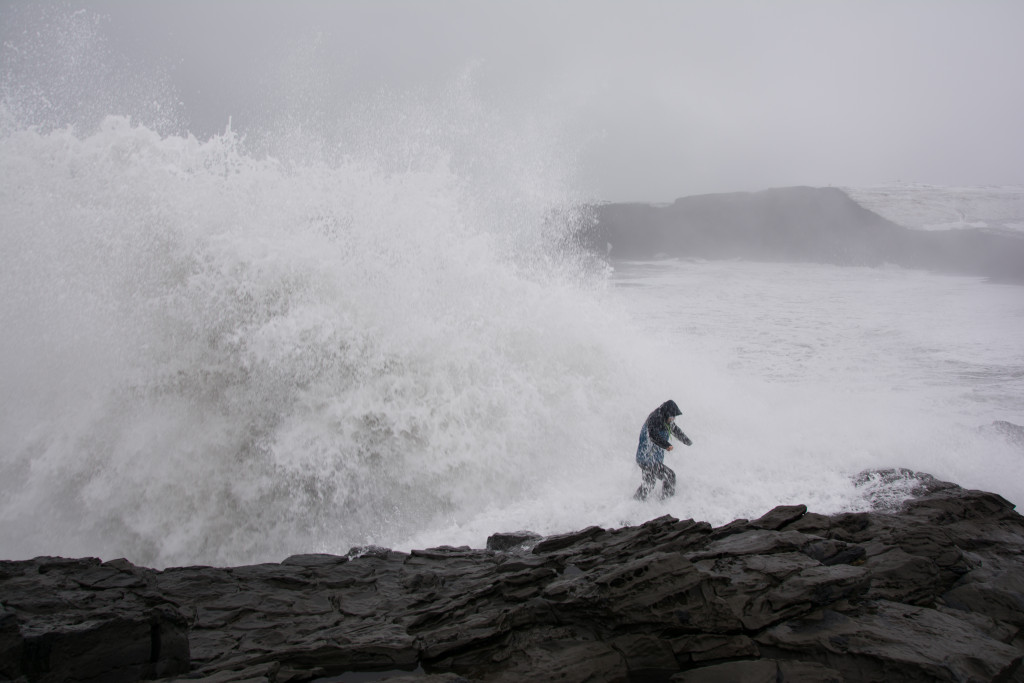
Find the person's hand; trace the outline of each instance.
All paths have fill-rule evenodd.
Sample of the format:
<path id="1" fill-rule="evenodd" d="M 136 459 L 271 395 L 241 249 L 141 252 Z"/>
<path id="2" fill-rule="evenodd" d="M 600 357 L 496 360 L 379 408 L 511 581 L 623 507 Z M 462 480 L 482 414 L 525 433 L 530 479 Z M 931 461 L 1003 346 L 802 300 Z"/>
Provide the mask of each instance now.
<path id="1" fill-rule="evenodd" d="M 673 450 L 674 447 L 671 445 L 669 445 L 667 449 L 669 451 Z"/>

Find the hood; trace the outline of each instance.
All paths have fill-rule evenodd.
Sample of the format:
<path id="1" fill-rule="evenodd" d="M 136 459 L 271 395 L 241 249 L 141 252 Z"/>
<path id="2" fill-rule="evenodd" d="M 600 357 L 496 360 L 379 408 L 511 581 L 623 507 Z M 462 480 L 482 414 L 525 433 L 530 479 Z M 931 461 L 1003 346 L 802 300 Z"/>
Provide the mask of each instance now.
<path id="1" fill-rule="evenodd" d="M 672 400 L 668 400 L 659 407 L 660 412 L 666 420 L 670 417 L 678 416 L 682 414 L 676 403 Z"/>

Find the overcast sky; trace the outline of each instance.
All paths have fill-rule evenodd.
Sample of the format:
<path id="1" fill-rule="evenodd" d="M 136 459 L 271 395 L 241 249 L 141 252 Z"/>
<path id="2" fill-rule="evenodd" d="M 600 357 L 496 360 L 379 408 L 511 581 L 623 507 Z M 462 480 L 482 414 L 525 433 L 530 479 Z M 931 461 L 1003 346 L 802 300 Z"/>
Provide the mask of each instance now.
<path id="1" fill-rule="evenodd" d="M 441 89 L 471 64 L 479 97 L 498 106 L 536 106 L 578 133 L 581 186 L 597 199 L 663 201 L 695 193 L 761 189 L 795 184 L 862 186 L 898 181 L 951 185 L 1024 184 L 1024 1 L 867 0 L 549 1 L 538 2 L 436 1 L 309 2 L 73 0 L 57 7 L 82 8 L 104 17 L 100 25 L 107 50 L 123 55 L 141 68 L 168 73 L 190 129 L 200 137 L 223 129 L 229 115 L 240 121 L 266 103 L 268 78 L 288 72 L 280 65 L 305 60 L 314 65 L 310 78 L 332 92 L 325 106 L 341 108 L 373 92 Z M 11 23 L 26 16 L 27 2 L 4 0 L 5 52 L 18 35 Z"/>

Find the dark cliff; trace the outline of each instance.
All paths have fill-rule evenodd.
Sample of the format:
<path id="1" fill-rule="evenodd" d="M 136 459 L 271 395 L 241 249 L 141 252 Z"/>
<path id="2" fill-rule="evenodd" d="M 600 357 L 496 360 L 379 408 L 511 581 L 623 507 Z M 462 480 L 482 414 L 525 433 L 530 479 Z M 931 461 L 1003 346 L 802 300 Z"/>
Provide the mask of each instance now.
<path id="1" fill-rule="evenodd" d="M 797 187 L 750 193 L 719 194 L 684 197 L 667 206 L 636 204 L 605 204 L 595 208 L 596 224 L 582 236 L 587 247 L 615 258 L 642 259 L 666 256 L 690 258 L 814 262 L 840 265 L 875 266 L 886 264 L 957 274 L 984 276 L 1024 284 L 1024 235 L 982 230 L 921 231 L 904 228 L 860 206 L 840 189 Z"/>
<path id="2" fill-rule="evenodd" d="M 209 683 L 297 683 L 340 674 L 348 681 L 388 680 L 412 683 L 470 681 L 675 682 L 968 681 L 1024 681 L 1024 519 L 1001 496 L 959 487 L 905 471 L 863 473 L 862 484 L 895 477 L 914 482 L 916 497 L 893 509 L 824 516 L 799 505 L 781 506 L 754 520 L 739 520 L 715 529 L 703 522 L 662 517 L 636 527 L 588 529 L 542 539 L 528 532 L 493 535 L 485 549 L 443 547 L 402 553 L 380 548 L 356 548 L 346 556 L 302 555 L 274 564 L 231 568 L 189 567 L 154 571 L 119 560 L 41 558 L 0 562 L 0 681 L 71 681 L 200 680 Z"/>

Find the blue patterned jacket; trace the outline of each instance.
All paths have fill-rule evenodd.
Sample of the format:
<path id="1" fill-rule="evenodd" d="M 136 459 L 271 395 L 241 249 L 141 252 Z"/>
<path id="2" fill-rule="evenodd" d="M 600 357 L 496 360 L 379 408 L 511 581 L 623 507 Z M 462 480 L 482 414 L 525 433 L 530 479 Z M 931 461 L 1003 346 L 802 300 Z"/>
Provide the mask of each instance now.
<path id="1" fill-rule="evenodd" d="M 636 455 L 636 462 L 642 467 L 648 467 L 663 464 L 665 451 L 670 445 L 669 438 L 673 435 L 686 445 L 691 445 L 692 441 L 687 436 L 679 427 L 669 421 L 670 417 L 682 415 L 675 402 L 670 400 L 665 402 L 649 415 L 641 430 Z"/>

